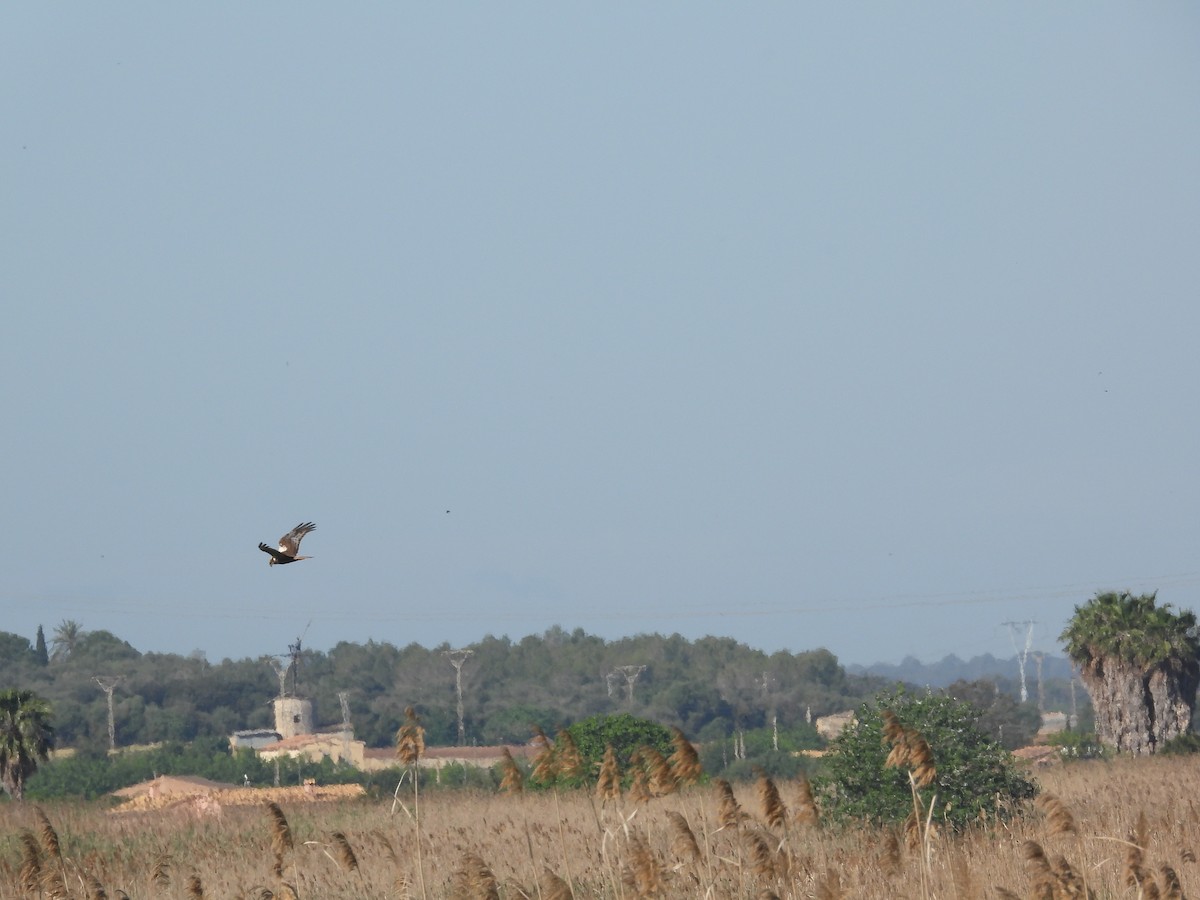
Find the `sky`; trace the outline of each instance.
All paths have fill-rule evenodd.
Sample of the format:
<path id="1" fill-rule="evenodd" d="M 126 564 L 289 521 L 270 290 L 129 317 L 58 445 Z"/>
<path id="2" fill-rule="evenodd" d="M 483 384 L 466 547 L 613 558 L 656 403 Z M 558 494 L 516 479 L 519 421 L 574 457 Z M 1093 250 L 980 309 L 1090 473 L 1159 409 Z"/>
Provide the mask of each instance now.
<path id="1" fill-rule="evenodd" d="M 490 634 L 518 639 L 557 626 L 613 639 L 644 633 L 729 636 L 766 651 L 828 649 L 847 664 L 1012 653 L 1016 642 L 1050 653 L 1074 608 L 1101 590 L 1157 591 L 1160 602 L 1195 609 L 1198 590 L 1200 315 L 1200 7 L 1185 3 L 317 4 L 12 4 L 0 12 L 0 423 L 0 628 L 32 638 L 66 620 L 115 633 L 141 651 L 203 653 L 214 661 L 283 653 L 296 636 L 318 651 L 345 642 L 467 646 Z M 310 519 L 319 526 L 302 544 L 312 560 L 273 569 L 257 546 Z"/>

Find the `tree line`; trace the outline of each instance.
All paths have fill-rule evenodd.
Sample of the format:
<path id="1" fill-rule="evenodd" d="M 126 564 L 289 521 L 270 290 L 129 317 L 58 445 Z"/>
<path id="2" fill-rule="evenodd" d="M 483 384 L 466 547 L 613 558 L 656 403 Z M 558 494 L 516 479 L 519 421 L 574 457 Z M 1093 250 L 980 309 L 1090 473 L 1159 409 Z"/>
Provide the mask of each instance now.
<path id="1" fill-rule="evenodd" d="M 114 634 L 68 621 L 59 624 L 48 643 L 40 627 L 36 639 L 0 631 L 0 686 L 30 690 L 51 704 L 58 743 L 63 746 L 108 745 L 109 694 L 115 743 L 120 746 L 228 735 L 236 730 L 273 728 L 272 700 L 281 693 L 280 667 L 287 667 L 282 689 L 313 701 L 317 726 L 337 726 L 343 719 L 341 695 L 345 696 L 354 733 L 369 746 L 391 746 L 407 705 L 418 708 L 431 744 L 492 744 L 527 741 L 532 724 L 550 731 L 596 714 L 628 712 L 681 730 L 702 741 L 767 727 L 789 729 L 827 714 L 856 707 L 882 683 L 871 676 L 849 675 L 830 651 L 765 653 L 729 638 L 707 637 L 692 641 L 677 635 L 640 635 L 614 641 L 558 627 L 518 640 L 490 635 L 466 648 L 405 646 L 371 640 L 364 643 L 341 642 L 327 652 L 305 648 L 294 656 L 210 662 L 201 654 L 182 655 L 140 651 Z"/>
<path id="2" fill-rule="evenodd" d="M 829 650 L 766 653 L 730 638 L 648 634 L 607 641 L 578 629 L 570 632 L 558 627 L 517 640 L 492 635 L 466 647 L 341 642 L 326 652 L 305 648 L 294 658 L 266 657 L 210 662 L 204 656 L 141 652 L 116 635 L 68 620 L 55 627 L 48 643 L 40 627 L 35 639 L 0 631 L 0 686 L 31 690 L 50 704 L 59 746 L 108 748 L 109 693 L 116 746 L 224 737 L 237 730 L 273 728 L 272 700 L 281 692 L 280 668 L 287 666 L 283 688 L 313 701 L 317 726 L 334 726 L 342 722 L 344 694 L 355 735 L 373 747 L 391 746 L 409 704 L 419 711 L 431 744 L 499 744 L 529 740 L 531 725 L 551 731 L 597 714 L 628 713 L 679 729 L 701 743 L 751 734 L 751 741 L 810 727 L 817 717 L 856 708 L 888 682 L 868 674 L 849 674 Z M 996 697 L 1011 704 L 1004 684 Z"/>

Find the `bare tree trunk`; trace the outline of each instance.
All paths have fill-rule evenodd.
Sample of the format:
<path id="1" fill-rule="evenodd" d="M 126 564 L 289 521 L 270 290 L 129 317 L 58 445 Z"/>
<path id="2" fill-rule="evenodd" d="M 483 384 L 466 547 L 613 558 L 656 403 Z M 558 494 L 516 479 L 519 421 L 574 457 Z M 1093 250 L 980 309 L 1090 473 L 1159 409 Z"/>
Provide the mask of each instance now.
<path id="1" fill-rule="evenodd" d="M 1191 727 L 1197 687 L 1195 677 L 1189 672 L 1178 673 L 1170 672 L 1160 667 L 1150 673 L 1147 682 L 1147 692 L 1153 705 L 1155 734 L 1157 742 L 1164 742 L 1188 733 Z"/>
<path id="2" fill-rule="evenodd" d="M 1146 671 L 1129 663 L 1109 659 L 1100 661 L 1081 672 L 1081 678 L 1092 700 L 1096 718 L 1097 735 L 1101 743 L 1120 752 L 1138 755 L 1154 753 L 1162 743 L 1189 731 L 1197 687 L 1195 675 L 1189 671 L 1177 672 L 1158 665 Z"/>

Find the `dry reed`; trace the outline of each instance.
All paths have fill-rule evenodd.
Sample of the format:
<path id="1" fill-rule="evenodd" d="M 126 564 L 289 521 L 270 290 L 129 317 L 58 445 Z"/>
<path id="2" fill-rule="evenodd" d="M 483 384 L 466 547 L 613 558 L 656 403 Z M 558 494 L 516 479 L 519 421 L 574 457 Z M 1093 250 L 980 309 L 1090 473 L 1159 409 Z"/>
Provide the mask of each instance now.
<path id="1" fill-rule="evenodd" d="M 526 791 L 520 794 L 422 790 L 421 833 L 389 814 L 387 799 L 285 804 L 296 847 L 288 853 L 286 873 L 271 874 L 273 828 L 261 805 L 226 809 L 220 818 L 198 818 L 189 806 L 132 814 L 112 814 L 103 803 L 81 803 L 47 807 L 45 820 L 26 804 L 0 804 L 0 897 L 70 896 L 118 900 L 121 886 L 135 898 L 190 896 L 190 874 L 199 880 L 205 896 L 285 898 L 296 888 L 306 898 L 329 900 L 383 896 L 413 900 L 422 896 L 415 855 L 422 852 L 429 897 L 445 897 L 466 853 L 487 861 L 504 900 L 659 896 L 664 899 L 774 896 L 791 900 L 841 893 L 862 899 L 976 897 L 985 889 L 988 898 L 1140 897 L 1179 900 L 1196 894 L 1200 871 L 1185 851 L 1200 842 L 1200 773 L 1193 760 L 1164 758 L 1076 763 L 1038 770 L 1038 781 L 1072 815 L 1074 832 L 1053 825 L 1047 801 L 1006 823 L 986 822 L 931 837 L 933 851 L 927 873 L 908 861 L 895 828 L 842 825 L 787 834 L 771 827 L 754 784 L 717 783 L 608 811 L 604 822 L 621 821 L 598 841 L 594 791 Z M 330 834 L 345 835 L 359 866 L 352 873 L 302 849 L 300 836 L 320 835 L 336 864 L 339 853 Z M 43 830 L 50 820 L 68 876 L 65 885 L 51 879 L 58 868 Z M 170 853 L 170 886 L 158 885 L 150 873 Z M 789 827 L 799 819 L 799 804 L 788 808 Z M 792 802 L 797 790 L 779 782 L 784 797 Z M 572 881 L 562 877 L 565 859 L 571 865 Z M 1126 869 L 1138 874 L 1127 887 Z"/>
<path id="2" fill-rule="evenodd" d="M 797 777 L 798 792 L 799 796 L 794 817 L 799 824 L 815 826 L 819 824 L 820 818 L 819 812 L 809 779 L 801 772 Z"/>
<path id="3" fill-rule="evenodd" d="M 619 800 L 621 795 L 621 775 L 615 752 L 612 744 L 608 744 L 605 749 L 599 771 L 595 792 L 596 798 L 602 802 Z"/>
<path id="4" fill-rule="evenodd" d="M 635 754 L 635 761 L 643 767 L 648 777 L 648 790 L 652 797 L 662 797 L 673 793 L 677 787 L 675 775 L 664 756 L 654 748 L 649 746 L 641 746 Z"/>
<path id="5" fill-rule="evenodd" d="M 542 895 L 543 900 L 574 900 L 574 895 L 566 881 L 547 868 L 542 875 L 543 890 Z"/>
<path id="6" fill-rule="evenodd" d="M 622 873 L 623 884 L 639 898 L 658 897 L 664 888 L 662 869 L 654 855 L 644 834 L 635 829 L 630 832 L 628 843 L 628 862 Z"/>
<path id="7" fill-rule="evenodd" d="M 499 889 L 497 880 L 492 870 L 478 854 L 468 852 L 463 858 L 451 884 L 451 896 L 457 900 L 499 900 Z"/>
<path id="8" fill-rule="evenodd" d="M 502 754 L 502 759 L 500 765 L 502 776 L 500 784 L 500 790 L 506 793 L 520 794 L 524 789 L 524 776 L 508 748 L 504 747 Z"/>
<path id="9" fill-rule="evenodd" d="M 283 856 L 286 852 L 291 851 L 294 847 L 293 835 L 286 817 L 279 805 L 271 800 L 264 805 L 271 820 L 272 849 L 277 856 Z"/>
<path id="10" fill-rule="evenodd" d="M 30 832 L 26 830 L 21 832 L 20 839 L 22 854 L 22 859 L 19 871 L 20 875 L 20 884 L 23 891 L 32 894 L 38 892 L 42 879 L 42 852 L 37 838 Z"/>
<path id="11" fill-rule="evenodd" d="M 356 871 L 359 867 L 358 859 L 351 845 L 343 832 L 338 831 L 332 833 L 331 837 L 338 851 L 338 861 L 345 871 L 349 872 Z"/>
<path id="12" fill-rule="evenodd" d="M 718 820 L 721 828 L 736 828 L 748 817 L 737 800 L 731 783 L 724 779 L 716 779 L 715 783 L 719 797 L 719 816 Z"/>
<path id="13" fill-rule="evenodd" d="M 787 817 L 787 811 L 777 786 L 773 780 L 762 769 L 756 769 L 758 775 L 756 785 L 761 810 L 764 818 L 772 828 L 780 828 L 785 825 Z"/>
<path id="14" fill-rule="evenodd" d="M 672 753 L 667 760 L 674 774 L 676 782 L 681 786 L 691 786 L 698 782 L 703 773 L 698 751 L 695 747 L 687 738 L 683 731 L 677 727 L 672 727 Z"/>

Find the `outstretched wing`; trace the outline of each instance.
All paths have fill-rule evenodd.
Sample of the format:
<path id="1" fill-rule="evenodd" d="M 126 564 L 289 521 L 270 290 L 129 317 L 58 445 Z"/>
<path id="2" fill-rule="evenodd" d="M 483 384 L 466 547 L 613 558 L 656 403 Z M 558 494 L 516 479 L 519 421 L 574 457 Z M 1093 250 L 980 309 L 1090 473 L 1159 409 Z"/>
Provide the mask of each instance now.
<path id="1" fill-rule="evenodd" d="M 300 543 L 304 535 L 316 529 L 315 523 L 310 522 L 299 524 L 288 533 L 280 538 L 279 547 L 279 551 L 288 556 L 295 557 L 298 553 Z"/>
<path id="2" fill-rule="evenodd" d="M 275 549 L 264 543 L 260 543 L 258 546 L 260 550 L 272 556 L 277 561 L 287 561 L 288 558 L 278 550 Z"/>

